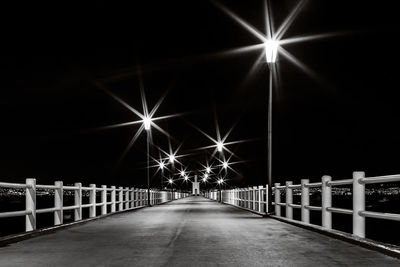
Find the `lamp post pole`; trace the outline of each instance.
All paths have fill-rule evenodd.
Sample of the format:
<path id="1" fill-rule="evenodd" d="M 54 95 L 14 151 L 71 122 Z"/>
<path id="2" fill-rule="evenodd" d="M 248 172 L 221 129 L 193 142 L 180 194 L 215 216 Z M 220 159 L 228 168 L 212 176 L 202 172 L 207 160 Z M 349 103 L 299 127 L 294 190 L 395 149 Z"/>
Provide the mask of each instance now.
<path id="1" fill-rule="evenodd" d="M 266 61 L 268 65 L 269 69 L 268 107 L 268 138 L 267 142 L 268 147 L 267 158 L 267 165 L 268 171 L 267 169 L 268 189 L 268 201 L 267 205 L 268 213 L 271 213 L 272 209 L 272 116 L 273 94 L 273 77 L 274 69 L 278 51 L 279 42 L 272 40 L 268 40 L 264 42 L 265 48 Z"/>
<path id="2" fill-rule="evenodd" d="M 268 145 L 267 166 L 268 176 L 267 174 L 268 180 L 268 204 L 267 202 L 268 208 L 267 206 L 269 214 L 272 210 L 272 108 L 273 100 L 272 102 L 273 96 L 273 70 L 274 64 L 272 63 L 268 63 L 269 71 L 269 77 L 268 110 Z"/>
<path id="3" fill-rule="evenodd" d="M 144 128 L 146 132 L 147 140 L 146 144 L 147 142 L 147 205 L 150 206 L 151 206 L 150 195 L 150 155 L 150 138 L 151 118 L 147 116 L 143 119 L 144 127 Z"/>
<path id="4" fill-rule="evenodd" d="M 150 166 L 149 168 L 150 160 L 150 155 L 149 146 L 150 138 L 150 134 L 149 130 L 145 131 L 147 132 L 147 205 L 150 206 L 151 206 L 150 195 Z"/>

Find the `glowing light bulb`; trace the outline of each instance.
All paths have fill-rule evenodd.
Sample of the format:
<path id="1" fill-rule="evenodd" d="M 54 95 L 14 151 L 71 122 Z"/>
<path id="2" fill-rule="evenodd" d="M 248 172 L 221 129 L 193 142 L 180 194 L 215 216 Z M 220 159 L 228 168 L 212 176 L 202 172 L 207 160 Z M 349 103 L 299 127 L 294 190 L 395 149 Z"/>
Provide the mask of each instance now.
<path id="1" fill-rule="evenodd" d="M 223 148 L 223 143 L 222 142 L 218 142 L 217 145 L 217 150 L 218 152 L 222 152 Z"/>
<path id="2" fill-rule="evenodd" d="M 276 61 L 278 48 L 279 46 L 279 42 L 274 40 L 268 40 L 264 42 L 266 57 L 267 64 L 268 63 L 275 63 Z"/>
<path id="3" fill-rule="evenodd" d="M 149 117 L 145 117 L 143 120 L 144 125 L 144 129 L 147 131 L 148 130 L 150 130 L 151 122 L 151 118 Z"/>

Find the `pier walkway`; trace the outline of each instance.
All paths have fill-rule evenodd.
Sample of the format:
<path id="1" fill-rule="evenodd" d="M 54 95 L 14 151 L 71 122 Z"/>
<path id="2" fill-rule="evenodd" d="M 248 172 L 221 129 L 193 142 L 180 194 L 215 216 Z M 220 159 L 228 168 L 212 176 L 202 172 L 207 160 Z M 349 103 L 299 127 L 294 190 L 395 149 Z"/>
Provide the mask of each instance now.
<path id="1" fill-rule="evenodd" d="M 161 205 L 118 214 L 13 244 L 0 248 L 0 266 L 339 266 L 400 266 L 400 261 L 377 252 L 272 219 L 262 217 L 235 207 L 218 203 L 202 197 L 189 197 Z"/>

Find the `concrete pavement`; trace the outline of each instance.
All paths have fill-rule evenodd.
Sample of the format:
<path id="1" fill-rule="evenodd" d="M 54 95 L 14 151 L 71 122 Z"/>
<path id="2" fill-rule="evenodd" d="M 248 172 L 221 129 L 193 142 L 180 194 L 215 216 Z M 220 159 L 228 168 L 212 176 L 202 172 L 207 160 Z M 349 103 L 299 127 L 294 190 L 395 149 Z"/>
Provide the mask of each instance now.
<path id="1" fill-rule="evenodd" d="M 163 205 L 115 215 L 50 234 L 41 236 L 0 248 L 0 266 L 339 266 L 400 266 L 400 260 L 313 232 L 271 219 L 265 218 L 230 206 L 217 203 L 201 197 L 190 197 Z"/>

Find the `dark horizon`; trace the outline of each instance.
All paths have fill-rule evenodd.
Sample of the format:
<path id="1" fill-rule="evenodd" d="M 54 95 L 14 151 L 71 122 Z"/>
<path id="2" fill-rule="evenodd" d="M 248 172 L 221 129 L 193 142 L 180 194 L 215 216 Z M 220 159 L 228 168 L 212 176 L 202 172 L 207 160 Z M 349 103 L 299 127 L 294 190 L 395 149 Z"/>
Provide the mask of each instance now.
<path id="1" fill-rule="evenodd" d="M 264 63 L 256 66 L 253 73 L 249 73 L 260 54 L 258 50 L 239 54 L 225 55 L 231 49 L 260 43 L 257 39 L 209 1 L 183 1 L 124 3 L 99 1 L 91 4 L 52 3 L 48 4 L 34 3 L 4 8 L 8 15 L 2 18 L 3 44 L 1 66 L 4 77 L 0 98 L 1 139 L 0 144 L 0 181 L 18 182 L 33 176 L 42 184 L 62 180 L 66 183 L 80 182 L 113 185 L 146 186 L 146 136 L 143 132 L 119 166 L 117 160 L 139 127 L 138 125 L 101 131 L 92 131 L 100 127 L 139 119 L 98 87 L 99 83 L 141 112 L 139 77 L 143 79 L 147 101 L 151 109 L 167 90 L 167 95 L 155 116 L 185 113 L 181 116 L 156 123 L 173 137 L 172 144 L 175 149 L 183 142 L 180 153 L 185 154 L 212 143 L 191 125 L 198 127 L 214 138 L 216 134 L 214 119 L 216 114 L 223 136 L 236 124 L 226 142 L 249 139 L 253 141 L 228 146 L 243 162 L 232 166 L 241 176 L 229 172 L 228 186 L 266 185 L 268 65 Z M 283 57 L 279 57 L 280 88 L 275 88 L 273 102 L 273 182 L 292 180 L 297 184 L 303 177 L 317 182 L 324 175 L 331 175 L 335 179 L 350 178 L 353 171 L 365 171 L 367 176 L 398 174 L 400 170 L 397 154 L 400 150 L 398 90 L 398 66 L 399 54 L 395 39 L 399 30 L 395 4 L 388 1 L 379 4 L 369 1 L 309 1 L 284 37 L 324 33 L 340 33 L 333 37 L 290 45 L 285 48 L 318 75 L 318 79 L 312 78 Z M 261 32 L 264 28 L 263 1 L 219 1 Z M 298 1 L 270 1 L 277 26 L 289 14 Z M 205 154 L 201 153 L 182 159 L 189 171 L 200 169 L 196 162 L 205 163 Z M 168 138 L 154 130 L 154 144 L 168 150 Z M 158 173 L 151 180 L 152 188 L 160 185 Z M 151 156 L 159 157 L 154 147 Z"/>

